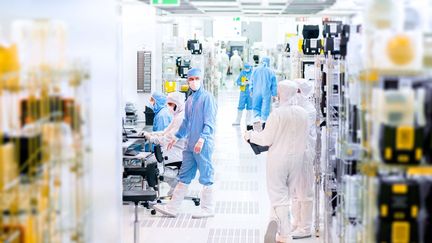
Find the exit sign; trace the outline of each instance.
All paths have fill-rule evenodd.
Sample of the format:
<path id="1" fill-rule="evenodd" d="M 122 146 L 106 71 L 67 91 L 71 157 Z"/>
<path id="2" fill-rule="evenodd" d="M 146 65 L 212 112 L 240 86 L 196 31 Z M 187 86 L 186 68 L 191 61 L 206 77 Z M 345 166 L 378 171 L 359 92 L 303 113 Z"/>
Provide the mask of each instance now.
<path id="1" fill-rule="evenodd" d="M 169 6 L 167 7 L 176 6 L 180 6 L 180 0 L 151 0 L 151 4 L 157 6 Z"/>

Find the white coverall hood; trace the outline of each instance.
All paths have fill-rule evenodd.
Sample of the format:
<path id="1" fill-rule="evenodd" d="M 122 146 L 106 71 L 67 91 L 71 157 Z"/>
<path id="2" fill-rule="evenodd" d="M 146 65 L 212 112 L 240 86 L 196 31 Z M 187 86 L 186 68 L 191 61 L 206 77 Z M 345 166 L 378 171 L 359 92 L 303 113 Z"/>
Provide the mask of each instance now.
<path id="1" fill-rule="evenodd" d="M 313 86 L 311 82 L 306 80 L 307 79 L 295 79 L 294 82 L 296 82 L 298 85 L 302 95 L 303 96 L 307 98 L 311 97 L 312 96 Z"/>
<path id="2" fill-rule="evenodd" d="M 179 92 L 168 93 L 167 103 L 174 103 L 177 107 L 175 113 L 174 111 L 174 115 L 178 114 L 182 112 L 183 112 L 184 108 L 185 100 L 185 95 Z"/>
<path id="3" fill-rule="evenodd" d="M 280 100 L 280 104 L 283 105 L 295 105 L 296 103 L 295 99 L 297 92 L 299 88 L 297 84 L 294 82 L 289 80 L 285 80 L 278 83 L 278 92 Z"/>

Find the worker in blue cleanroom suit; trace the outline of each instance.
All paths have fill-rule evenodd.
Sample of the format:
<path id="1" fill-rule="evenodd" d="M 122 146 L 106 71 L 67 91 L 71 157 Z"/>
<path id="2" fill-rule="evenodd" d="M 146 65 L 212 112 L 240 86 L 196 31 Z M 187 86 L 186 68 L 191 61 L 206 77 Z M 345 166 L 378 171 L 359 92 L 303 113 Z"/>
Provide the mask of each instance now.
<path id="1" fill-rule="evenodd" d="M 252 97 L 252 101 L 254 114 L 254 122 L 258 122 L 265 123 L 269 115 L 270 111 L 272 98 L 277 96 L 277 83 L 275 73 L 270 68 L 270 59 L 267 57 L 263 57 L 260 66 L 255 69 L 251 77 L 250 89 Z"/>
<path id="2" fill-rule="evenodd" d="M 251 77 L 252 73 L 252 66 L 249 64 L 247 62 L 244 66 L 244 68 L 241 72 L 236 81 L 237 84 L 240 88 L 240 95 L 239 100 L 237 117 L 234 123 L 232 124 L 233 126 L 240 125 L 241 120 L 244 108 L 245 109 L 247 110 L 246 119 L 246 124 L 249 125 L 251 124 L 252 108 L 252 99 L 250 95 L 249 86 L 249 81 Z"/>
<path id="3" fill-rule="evenodd" d="M 201 87 L 201 69 L 193 68 L 188 71 L 188 84 L 193 93 L 188 98 L 185 105 L 185 117 L 178 131 L 172 141 L 168 145 L 169 149 L 178 139 L 187 138 L 185 151 L 183 153 L 183 162 L 179 174 L 179 182 L 175 188 L 173 194 L 171 201 L 165 205 L 155 205 L 153 209 L 165 215 L 176 217 L 179 208 L 188 191 L 188 187 L 195 175 L 198 169 L 200 175 L 199 182 L 203 187 L 201 194 L 201 209 L 199 213 L 192 215 L 192 218 L 205 218 L 214 216 L 213 186 L 213 180 L 214 174 L 213 165 L 211 160 L 214 147 L 214 136 L 215 132 L 217 107 L 213 96 Z"/>
<path id="4" fill-rule="evenodd" d="M 166 104 L 167 98 L 164 94 L 158 92 L 154 92 L 151 97 L 150 100 L 150 107 L 154 112 L 155 113 L 153 125 L 153 132 L 162 131 L 171 123 L 172 119 L 172 116 L 169 111 Z"/>

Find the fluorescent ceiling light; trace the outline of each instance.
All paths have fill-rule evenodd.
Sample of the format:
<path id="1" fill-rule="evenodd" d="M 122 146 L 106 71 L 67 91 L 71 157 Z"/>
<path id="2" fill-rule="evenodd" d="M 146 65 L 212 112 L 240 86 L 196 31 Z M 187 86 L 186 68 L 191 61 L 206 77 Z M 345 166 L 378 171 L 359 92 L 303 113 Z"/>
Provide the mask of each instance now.
<path id="1" fill-rule="evenodd" d="M 190 1 L 189 3 L 197 7 L 214 6 L 239 6 L 238 2 L 226 2 L 222 1 L 218 2 L 215 1 L 211 2 L 194 2 Z"/>
<path id="2" fill-rule="evenodd" d="M 201 6 L 203 7 L 199 7 L 199 9 L 239 9 L 239 10 L 241 9 L 237 6 Z"/>
<path id="3" fill-rule="evenodd" d="M 209 13 L 229 13 L 227 12 L 232 13 L 241 13 L 241 11 L 237 10 L 231 10 L 223 9 L 217 10 L 211 9 L 213 10 L 204 10 L 204 12 Z"/>
<path id="4" fill-rule="evenodd" d="M 274 6 L 269 6 L 265 7 L 260 5 L 247 5 L 245 6 L 243 5 L 239 6 L 245 9 L 263 9 L 261 10 L 270 9 L 283 9 L 286 7 L 284 6 L 278 6 L 280 5 Z"/>
<path id="5" fill-rule="evenodd" d="M 230 12 L 241 12 L 241 10 L 237 8 L 212 8 L 206 9 L 200 8 L 201 11 L 209 12 L 213 11 L 220 12 L 228 11 L 227 12 L 229 11 Z"/>
<path id="6" fill-rule="evenodd" d="M 260 12 L 269 11 L 282 11 L 286 8 L 261 8 L 263 7 L 259 8 L 246 7 L 242 8 L 242 10 L 247 11 L 251 10 L 252 11 L 262 11 Z"/>
<path id="7" fill-rule="evenodd" d="M 269 4 L 276 3 L 276 4 L 283 3 L 285 4 L 289 1 L 285 0 L 269 0 Z"/>
<path id="8" fill-rule="evenodd" d="M 248 10 L 243 12 L 247 13 L 245 12 L 250 13 L 264 13 L 262 12 L 270 13 L 268 12 L 274 13 L 278 13 L 282 11 L 280 10 Z"/>
<path id="9" fill-rule="evenodd" d="M 261 4 L 262 1 L 260 0 L 241 0 L 239 1 L 243 4 Z"/>

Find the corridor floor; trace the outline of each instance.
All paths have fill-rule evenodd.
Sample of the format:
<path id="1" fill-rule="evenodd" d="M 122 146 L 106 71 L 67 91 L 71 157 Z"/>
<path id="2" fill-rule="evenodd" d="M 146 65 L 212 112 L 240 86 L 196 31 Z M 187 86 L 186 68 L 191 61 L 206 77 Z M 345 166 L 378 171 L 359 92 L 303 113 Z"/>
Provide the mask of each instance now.
<path id="1" fill-rule="evenodd" d="M 159 215 L 151 216 L 149 210 L 139 207 L 140 227 L 140 242 L 151 243 L 263 243 L 270 207 L 266 192 L 265 169 L 265 154 L 257 156 L 253 153 L 249 145 L 243 140 L 242 133 L 245 128 L 244 119 L 240 127 L 235 127 L 231 125 L 235 118 L 239 93 L 233 89 L 219 91 L 216 139 L 216 145 L 213 157 L 215 172 L 215 217 L 208 219 L 191 219 L 191 214 L 198 209 L 191 201 L 184 201 L 181 208 L 181 215 L 176 218 L 170 218 Z M 123 205 L 123 243 L 132 243 L 134 234 L 133 230 L 134 210 L 132 205 Z M 190 187 L 189 195 L 199 195 L 200 186 L 196 179 Z M 292 241 L 298 243 L 310 243 L 321 242 L 318 237 L 309 239 Z"/>

